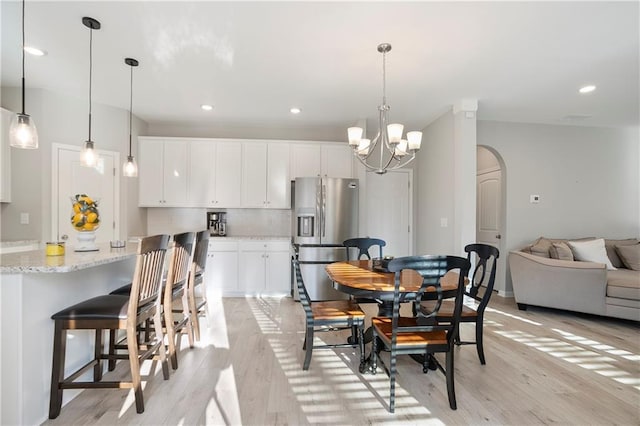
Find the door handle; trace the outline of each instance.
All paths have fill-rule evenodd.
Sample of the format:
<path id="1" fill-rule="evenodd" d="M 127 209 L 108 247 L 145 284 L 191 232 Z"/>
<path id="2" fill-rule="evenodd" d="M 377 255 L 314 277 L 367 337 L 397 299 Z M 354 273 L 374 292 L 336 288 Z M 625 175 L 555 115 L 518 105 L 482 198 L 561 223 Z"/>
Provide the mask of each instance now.
<path id="1" fill-rule="evenodd" d="M 66 241 L 68 239 L 68 235 L 67 234 L 63 234 L 60 238 L 62 239 L 60 240 Z"/>
<path id="2" fill-rule="evenodd" d="M 499 234 L 498 234 L 494 237 L 499 240 L 500 238 L 501 240 L 501 235 Z"/>

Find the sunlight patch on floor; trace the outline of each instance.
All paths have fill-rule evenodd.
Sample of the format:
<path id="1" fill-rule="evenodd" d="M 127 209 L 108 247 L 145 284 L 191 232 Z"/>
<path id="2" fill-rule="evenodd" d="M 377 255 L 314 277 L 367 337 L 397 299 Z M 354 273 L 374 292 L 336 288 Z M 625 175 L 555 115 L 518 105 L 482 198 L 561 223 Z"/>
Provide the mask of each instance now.
<path id="1" fill-rule="evenodd" d="M 309 371 L 303 371 L 301 365 L 304 355 L 302 348 L 304 333 L 299 331 L 285 333 L 281 328 L 278 316 L 273 313 L 281 301 L 277 299 L 265 299 L 249 298 L 247 300 L 262 333 L 269 336 L 267 340 L 289 383 L 290 388 L 304 413 L 309 423 L 326 423 L 349 424 L 350 411 L 366 411 L 369 418 L 377 419 L 375 423 L 394 424 L 407 424 L 407 415 L 412 419 L 409 423 L 430 424 L 443 425 L 442 421 L 433 418 L 431 412 L 400 386 L 396 384 L 396 412 L 402 416 L 403 420 L 397 420 L 387 410 L 389 398 L 389 380 L 385 373 L 362 376 L 357 373 L 359 358 L 356 348 L 314 349 Z M 322 345 L 339 341 L 335 333 L 315 333 L 314 338 L 314 345 Z M 296 345 L 291 345 L 291 333 L 295 333 Z M 304 327 L 304 320 L 301 316 L 300 329 Z"/>
<path id="2" fill-rule="evenodd" d="M 512 314 L 487 306 L 485 310 L 485 312 L 489 312 L 498 314 L 520 321 L 530 324 L 538 326 L 539 326 L 543 325 L 541 323 L 530 320 L 517 315 Z"/>
<path id="3" fill-rule="evenodd" d="M 606 355 L 616 350 L 608 345 L 605 354 L 591 350 L 591 348 L 601 344 L 590 339 L 586 339 L 557 329 L 552 330 L 560 334 L 565 338 L 569 339 L 569 342 L 562 341 L 555 338 L 545 337 L 537 337 L 529 333 L 515 330 L 513 331 L 495 331 L 495 333 L 530 347 L 576 365 L 623 384 L 633 386 L 637 389 L 640 389 L 640 378 L 633 376 L 634 372 L 629 372 L 616 367 L 615 365 L 618 361 L 616 359 Z M 582 344 L 589 346 L 589 349 L 575 345 Z"/>

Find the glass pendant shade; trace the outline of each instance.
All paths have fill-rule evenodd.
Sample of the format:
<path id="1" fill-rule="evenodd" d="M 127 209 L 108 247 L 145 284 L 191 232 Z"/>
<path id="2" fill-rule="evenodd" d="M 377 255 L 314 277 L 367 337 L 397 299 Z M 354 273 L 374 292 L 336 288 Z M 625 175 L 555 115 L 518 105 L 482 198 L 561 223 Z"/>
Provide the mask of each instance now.
<path id="1" fill-rule="evenodd" d="M 393 123 L 395 124 L 390 124 L 387 126 L 389 143 L 393 145 L 398 144 L 402 138 L 402 137 L 404 126 L 401 124 Z"/>
<path id="2" fill-rule="evenodd" d="M 34 122 L 28 114 L 18 113 L 13 116 L 10 126 L 9 134 L 10 138 L 10 146 L 25 149 L 38 149 L 38 136 L 36 127 Z"/>
<path id="3" fill-rule="evenodd" d="M 94 141 L 85 141 L 85 142 L 80 154 L 80 160 L 82 165 L 86 167 L 94 167 L 97 162 L 97 156 L 94 147 Z"/>
<path id="4" fill-rule="evenodd" d="M 128 156 L 126 161 L 123 166 L 123 176 L 128 177 L 137 177 L 138 175 L 138 168 L 134 157 L 132 156 Z"/>
<path id="5" fill-rule="evenodd" d="M 359 127 L 352 127 L 348 128 L 348 135 L 349 145 L 357 147 L 359 144 L 362 137 L 363 131 L 363 129 Z"/>
<path id="6" fill-rule="evenodd" d="M 407 132 L 408 148 L 410 150 L 418 151 L 421 147 L 421 144 L 422 132 L 418 131 L 410 131 L 412 132 Z"/>

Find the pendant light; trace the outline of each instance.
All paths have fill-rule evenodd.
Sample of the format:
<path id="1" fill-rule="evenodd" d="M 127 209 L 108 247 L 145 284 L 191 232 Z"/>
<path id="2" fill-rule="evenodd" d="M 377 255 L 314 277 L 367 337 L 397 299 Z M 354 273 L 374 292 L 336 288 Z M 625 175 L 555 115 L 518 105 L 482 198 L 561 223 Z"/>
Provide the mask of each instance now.
<path id="1" fill-rule="evenodd" d="M 29 115 L 25 113 L 25 25 L 25 0 L 23 0 L 22 5 L 22 106 L 21 113 L 16 113 L 13 117 L 10 126 L 10 146 L 25 149 L 38 149 L 38 136 L 36 127 L 34 121 Z"/>
<path id="2" fill-rule="evenodd" d="M 101 23 L 91 17 L 83 17 L 82 20 L 83 24 L 90 29 L 89 61 L 89 115 L 88 138 L 85 142 L 80 155 L 80 161 L 83 166 L 94 167 L 97 161 L 97 157 L 95 152 L 94 143 L 91 139 L 91 109 L 92 69 L 92 36 L 93 30 L 97 30 L 101 28 Z"/>
<path id="3" fill-rule="evenodd" d="M 129 154 L 125 163 L 123 166 L 123 176 L 128 177 L 138 177 L 138 168 L 133 155 L 132 154 L 132 116 L 133 82 L 133 68 L 138 66 L 139 62 L 135 59 L 131 58 L 125 58 L 125 63 L 130 66 L 130 97 L 129 120 Z"/>

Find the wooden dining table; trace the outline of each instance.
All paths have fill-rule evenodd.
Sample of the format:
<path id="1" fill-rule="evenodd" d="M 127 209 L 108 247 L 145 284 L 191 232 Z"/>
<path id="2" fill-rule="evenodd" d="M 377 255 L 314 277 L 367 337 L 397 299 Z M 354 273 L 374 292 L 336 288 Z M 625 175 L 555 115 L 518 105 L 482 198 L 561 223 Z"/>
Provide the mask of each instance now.
<path id="1" fill-rule="evenodd" d="M 378 316 L 391 317 L 393 312 L 393 303 L 395 284 L 395 273 L 375 268 L 372 260 L 355 260 L 331 263 L 325 267 L 326 271 L 332 282 L 335 289 L 358 298 L 374 299 L 378 304 Z M 414 300 L 423 282 L 423 278 L 414 270 L 402 270 L 400 280 L 400 291 L 401 301 L 409 301 Z M 440 280 L 443 298 L 455 297 L 458 286 L 459 273 L 450 270 Z M 423 300 L 435 299 L 438 295 L 433 287 L 427 287 L 422 296 Z M 359 368 L 360 373 L 371 372 L 370 354 Z M 365 343 L 370 342 L 374 336 L 370 327 L 364 334 Z M 417 362 L 423 364 L 424 357 L 417 355 L 410 356 Z M 436 364 L 430 360 L 429 369 L 437 369 Z"/>
<path id="2" fill-rule="evenodd" d="M 378 316 L 391 317 L 392 313 L 395 282 L 395 274 L 374 268 L 373 260 L 356 260 L 331 263 L 325 269 L 332 282 L 335 289 L 358 298 L 375 299 L 378 303 L 379 309 Z M 424 280 L 415 270 L 405 270 L 401 272 L 400 291 L 402 301 L 414 300 Z M 458 274 L 454 271 L 450 271 L 440 280 L 444 298 L 455 297 L 458 281 Z M 435 298 L 437 293 L 433 287 L 427 287 L 423 296 L 426 300 Z"/>

